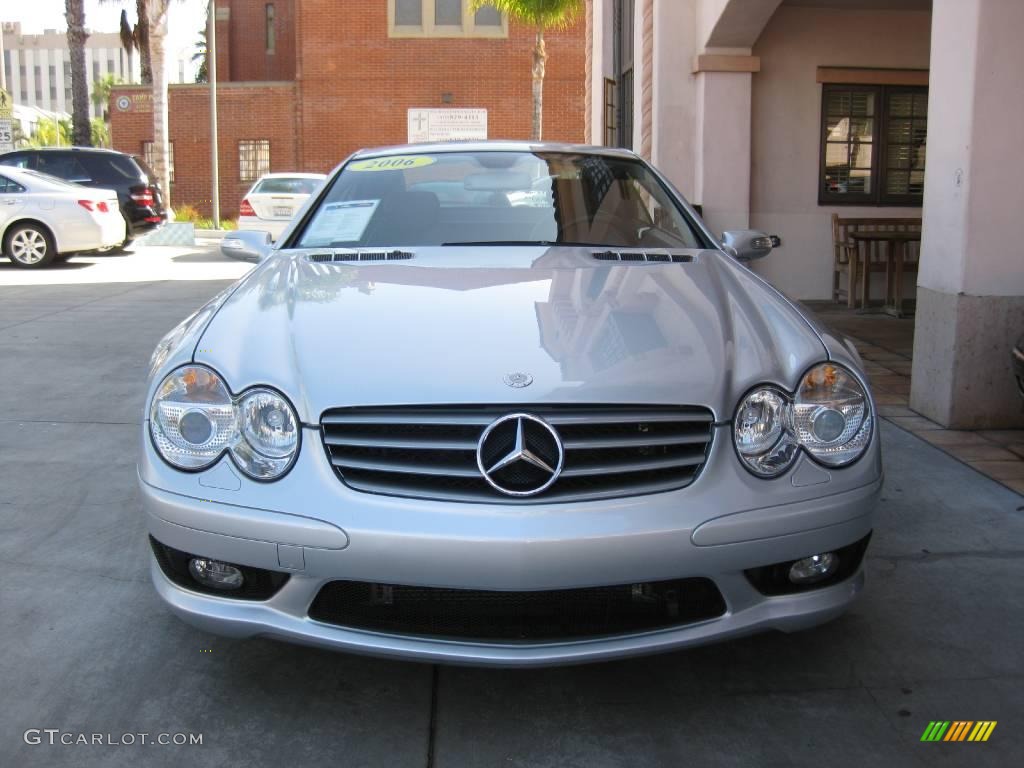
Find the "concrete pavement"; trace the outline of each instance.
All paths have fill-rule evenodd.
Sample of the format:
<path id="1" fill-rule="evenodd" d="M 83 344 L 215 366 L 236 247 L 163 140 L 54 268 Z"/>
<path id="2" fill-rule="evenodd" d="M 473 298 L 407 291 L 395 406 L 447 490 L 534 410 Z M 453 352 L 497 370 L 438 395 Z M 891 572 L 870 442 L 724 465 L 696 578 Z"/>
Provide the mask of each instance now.
<path id="1" fill-rule="evenodd" d="M 1003 766 L 1017 763 L 1024 748 L 1024 511 L 1024 499 L 890 423 L 882 423 L 887 477 L 875 535 L 868 553 L 866 594 L 846 616 L 824 627 L 791 636 L 770 634 L 681 653 L 583 667 L 522 671 L 441 668 L 336 654 L 266 641 L 234 642 L 203 634 L 173 618 L 158 602 L 149 583 L 148 554 L 135 485 L 134 463 L 147 359 L 159 336 L 249 266 L 223 261 L 211 250 L 140 249 L 136 254 L 31 274 L 0 265 L 0 648 L 0 766 L 37 766 L 237 765 L 428 766 L 811 766 Z M 202 733 L 202 746 L 77 745 L 25 744 L 25 729 L 54 729 L 75 734 Z M 989 743 L 923 744 L 918 740 L 930 720 L 998 720 Z"/>

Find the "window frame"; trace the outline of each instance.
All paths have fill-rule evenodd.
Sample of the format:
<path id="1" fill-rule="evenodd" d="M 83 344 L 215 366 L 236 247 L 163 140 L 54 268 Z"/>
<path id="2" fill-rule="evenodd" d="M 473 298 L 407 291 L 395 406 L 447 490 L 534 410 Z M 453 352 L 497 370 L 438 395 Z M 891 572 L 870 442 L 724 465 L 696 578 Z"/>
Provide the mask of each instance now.
<path id="1" fill-rule="evenodd" d="M 271 139 L 261 138 L 263 139 L 239 139 L 237 143 L 238 153 L 239 181 L 253 183 L 265 174 L 271 172 Z M 252 176 L 246 176 L 246 165 L 243 161 L 243 150 L 251 149 L 255 154 L 253 161 L 255 170 Z M 261 169 L 260 162 L 261 150 L 264 144 L 266 149 L 266 167 Z"/>
<path id="2" fill-rule="evenodd" d="M 496 26 L 492 25 L 477 25 L 475 21 L 476 11 L 471 0 L 461 0 L 462 8 L 462 26 L 434 24 L 436 0 L 421 0 L 421 25 L 396 25 L 396 0 L 387 0 L 388 20 L 388 38 L 473 38 L 506 39 L 509 33 L 509 23 L 507 14 L 501 12 L 501 24 Z"/>
<path id="3" fill-rule="evenodd" d="M 928 86 L 915 85 L 822 83 L 819 123 L 818 204 L 834 206 L 893 207 L 923 207 L 923 188 L 921 195 L 907 194 L 890 194 L 885 191 L 887 187 L 889 145 L 888 134 L 890 118 L 888 100 L 893 93 L 928 94 Z M 870 171 L 871 193 L 837 193 L 828 191 L 825 182 L 826 177 L 827 123 L 827 94 L 835 91 L 869 93 L 874 94 L 876 103 L 872 134 L 872 157 Z M 927 160 L 923 171 L 927 174 Z"/>

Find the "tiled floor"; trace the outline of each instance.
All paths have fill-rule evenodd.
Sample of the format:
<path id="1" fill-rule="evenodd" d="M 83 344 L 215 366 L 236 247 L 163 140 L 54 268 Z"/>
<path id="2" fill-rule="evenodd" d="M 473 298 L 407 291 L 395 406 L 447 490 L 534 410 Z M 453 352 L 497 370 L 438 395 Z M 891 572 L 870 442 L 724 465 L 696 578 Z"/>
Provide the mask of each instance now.
<path id="1" fill-rule="evenodd" d="M 912 319 L 898 319 L 882 314 L 860 314 L 831 303 L 808 303 L 809 307 L 822 322 L 852 338 L 865 362 L 866 371 L 871 380 L 879 415 L 937 447 L 989 477 L 1024 495 L 1024 430 L 983 430 L 975 431 L 949 430 L 909 409 L 910 380 L 912 361 L 914 324 Z"/>

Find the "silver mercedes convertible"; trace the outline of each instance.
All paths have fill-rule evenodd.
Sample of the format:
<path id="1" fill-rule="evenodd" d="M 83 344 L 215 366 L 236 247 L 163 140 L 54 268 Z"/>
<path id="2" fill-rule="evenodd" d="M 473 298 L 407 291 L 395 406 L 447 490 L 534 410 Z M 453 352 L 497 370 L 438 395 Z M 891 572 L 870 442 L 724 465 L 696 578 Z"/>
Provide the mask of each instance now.
<path id="1" fill-rule="evenodd" d="M 585 662 L 676 649 L 767 630 L 797 631 L 839 616 L 858 595 L 882 474 L 876 414 L 857 352 L 748 269 L 746 261 L 767 255 L 779 240 L 754 230 L 713 234 L 662 175 L 630 152 L 570 145 L 484 142 L 362 150 L 341 163 L 274 245 L 258 233 L 240 233 L 231 248 L 258 261 L 256 268 L 170 332 L 153 353 L 138 469 L 157 593 L 179 617 L 205 630 L 234 637 L 268 637 L 339 650 L 436 662 L 518 666 Z"/>

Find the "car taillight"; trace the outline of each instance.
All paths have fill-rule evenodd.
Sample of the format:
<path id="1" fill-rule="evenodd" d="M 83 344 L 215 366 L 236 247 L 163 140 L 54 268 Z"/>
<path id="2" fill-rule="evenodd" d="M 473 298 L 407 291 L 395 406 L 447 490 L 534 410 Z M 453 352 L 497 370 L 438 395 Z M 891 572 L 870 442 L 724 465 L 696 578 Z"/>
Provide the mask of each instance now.
<path id="1" fill-rule="evenodd" d="M 155 197 L 153 189 L 150 187 L 138 187 L 132 189 L 130 196 L 133 201 L 143 206 L 153 206 Z"/>
<path id="2" fill-rule="evenodd" d="M 79 199 L 78 204 L 90 212 L 109 212 L 110 209 L 106 201 L 80 200 Z"/>
<path id="3" fill-rule="evenodd" d="M 240 216 L 256 216 L 255 212 L 251 204 L 247 199 L 243 199 L 240 205 Z"/>

